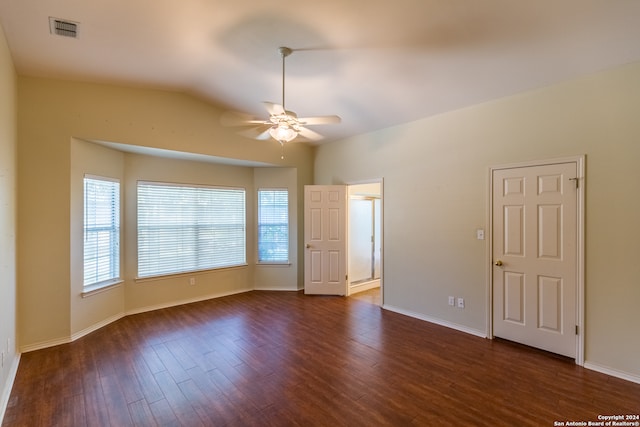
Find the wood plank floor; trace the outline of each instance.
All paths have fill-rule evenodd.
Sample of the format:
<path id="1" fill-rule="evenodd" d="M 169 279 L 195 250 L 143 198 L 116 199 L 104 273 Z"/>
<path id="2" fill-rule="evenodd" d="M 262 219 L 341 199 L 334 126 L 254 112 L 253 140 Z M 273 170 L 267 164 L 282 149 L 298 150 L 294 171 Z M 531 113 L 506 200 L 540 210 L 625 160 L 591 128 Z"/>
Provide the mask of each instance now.
<path id="1" fill-rule="evenodd" d="M 333 426 L 484 426 L 553 426 L 555 421 L 596 421 L 599 415 L 636 414 L 640 413 L 640 385 L 577 367 L 571 360 L 503 341 L 483 339 L 394 313 L 355 298 L 308 296 L 294 292 L 255 292 L 243 294 L 126 317 L 70 344 L 23 354 L 2 426 Z"/>

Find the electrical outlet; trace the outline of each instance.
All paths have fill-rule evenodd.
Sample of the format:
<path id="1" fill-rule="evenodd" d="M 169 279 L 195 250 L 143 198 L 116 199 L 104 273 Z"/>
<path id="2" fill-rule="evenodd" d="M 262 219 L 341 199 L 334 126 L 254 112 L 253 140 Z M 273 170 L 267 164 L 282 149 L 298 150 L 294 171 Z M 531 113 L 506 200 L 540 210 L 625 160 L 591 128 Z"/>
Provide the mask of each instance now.
<path id="1" fill-rule="evenodd" d="M 463 308 L 465 307 L 464 298 L 458 298 L 457 301 L 457 307 L 459 308 Z"/>
<path id="2" fill-rule="evenodd" d="M 448 299 L 448 305 L 451 306 L 455 306 L 455 297 L 453 296 L 449 296 Z"/>
<path id="3" fill-rule="evenodd" d="M 191 285 L 195 285 L 196 283 L 196 279 L 193 277 L 192 276 L 189 280 L 189 284 Z"/>

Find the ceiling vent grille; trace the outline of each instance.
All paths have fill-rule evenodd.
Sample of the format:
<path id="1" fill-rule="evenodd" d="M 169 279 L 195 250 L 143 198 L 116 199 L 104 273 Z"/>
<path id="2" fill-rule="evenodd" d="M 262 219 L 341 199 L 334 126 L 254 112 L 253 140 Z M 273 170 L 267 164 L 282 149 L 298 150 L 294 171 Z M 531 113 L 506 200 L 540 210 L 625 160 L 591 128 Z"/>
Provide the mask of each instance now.
<path id="1" fill-rule="evenodd" d="M 76 38 L 78 37 L 78 23 L 66 20 L 59 19 L 51 17 L 49 19 L 50 29 L 50 33 L 56 35 L 67 37 Z"/>

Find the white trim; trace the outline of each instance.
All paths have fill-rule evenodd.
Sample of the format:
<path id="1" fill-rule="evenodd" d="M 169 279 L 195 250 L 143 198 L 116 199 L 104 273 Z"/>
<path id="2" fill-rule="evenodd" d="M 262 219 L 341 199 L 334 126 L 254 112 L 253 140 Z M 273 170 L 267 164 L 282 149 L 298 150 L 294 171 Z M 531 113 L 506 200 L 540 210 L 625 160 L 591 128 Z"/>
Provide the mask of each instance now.
<path id="1" fill-rule="evenodd" d="M 181 277 L 189 277 L 211 273 L 223 270 L 245 268 L 249 266 L 249 264 L 245 263 L 239 265 L 220 267 L 181 272 L 169 273 L 151 276 L 139 277 L 134 277 L 134 282 L 137 284 L 143 284 L 146 282 L 153 282 L 161 280 L 168 280 Z"/>
<path id="2" fill-rule="evenodd" d="M 71 335 L 71 342 L 72 342 L 89 334 L 108 325 L 109 324 L 121 319 L 126 316 L 123 312 L 115 315 L 101 321 L 86 328 Z"/>
<path id="3" fill-rule="evenodd" d="M 17 373 L 21 357 L 20 352 L 14 358 L 9 370 L 9 371 L 4 387 L 0 396 L 0 425 L 2 424 L 6 411 L 9 401 L 10 396 Z"/>
<path id="4" fill-rule="evenodd" d="M 47 348 L 70 343 L 103 327 L 126 316 L 125 313 L 119 313 L 90 326 L 67 337 L 43 341 L 19 347 L 21 352 L 26 353 Z"/>
<path id="5" fill-rule="evenodd" d="M 71 337 L 64 337 L 62 338 L 57 338 L 34 343 L 26 345 L 20 347 L 20 351 L 23 353 L 26 353 L 43 349 L 56 346 L 58 345 L 67 344 L 71 342 Z"/>
<path id="6" fill-rule="evenodd" d="M 236 291 L 206 295 L 199 297 L 176 301 L 170 303 L 154 305 L 136 309 L 117 314 L 73 334 L 69 337 L 54 339 L 27 345 L 20 347 L 20 351 L 24 353 L 70 343 L 110 324 L 127 316 L 156 310 L 203 301 L 252 291 L 255 289 L 244 289 Z"/>
<path id="7" fill-rule="evenodd" d="M 227 186 L 204 184 L 200 184 L 180 182 L 154 181 L 150 180 L 136 180 L 136 190 L 140 184 L 145 185 L 161 187 L 169 187 L 192 188 L 203 188 L 225 190 L 240 190 L 244 191 L 246 196 L 247 190 L 245 187 Z M 245 201 L 246 204 L 246 198 Z"/>
<path id="8" fill-rule="evenodd" d="M 573 157 L 559 158 L 543 160 L 522 162 L 489 167 L 488 178 L 489 196 L 487 206 L 488 212 L 489 248 L 486 255 L 487 266 L 492 265 L 493 249 L 493 172 L 499 170 L 568 163 L 575 163 L 578 181 L 577 198 L 577 215 L 576 270 L 576 324 L 578 328 L 576 343 L 576 350 L 575 363 L 581 366 L 585 365 L 584 356 L 585 320 L 585 281 L 584 277 L 585 269 L 585 187 L 585 155 L 578 155 Z M 487 281 L 487 335 L 491 340 L 493 337 L 493 302 L 492 298 L 493 268 L 488 268 Z"/>
<path id="9" fill-rule="evenodd" d="M 580 162 L 584 162 L 585 155 L 576 155 L 578 156 L 568 157 L 547 159 L 526 161 L 506 164 L 502 164 L 490 167 L 491 170 L 512 169 L 517 168 L 521 168 L 545 165 L 549 165 L 567 163 Z"/>
<path id="10" fill-rule="evenodd" d="M 256 216 L 255 227 L 255 255 L 256 265 L 289 266 L 291 265 L 291 234 L 292 226 L 291 228 L 292 207 L 290 201 L 290 191 L 288 187 L 270 187 L 260 187 L 255 190 L 255 198 L 256 202 L 255 207 Z M 287 253 L 288 259 L 285 261 L 280 260 L 276 261 L 272 261 L 260 260 L 259 254 L 260 250 L 259 239 L 260 234 L 259 230 L 260 196 L 260 191 L 286 191 L 287 195 L 287 232 L 288 236 L 287 249 Z"/>
<path id="11" fill-rule="evenodd" d="M 374 280 L 379 280 L 380 294 L 380 306 L 384 306 L 384 261 L 385 257 L 384 242 L 385 229 L 384 220 L 385 201 L 384 200 L 384 177 L 352 181 L 346 182 L 347 190 L 347 233 L 346 231 L 347 239 L 346 245 L 347 251 L 347 277 L 349 277 L 348 265 L 349 263 L 349 255 L 348 251 L 349 245 L 348 237 L 349 215 L 349 205 L 348 201 L 349 195 L 349 186 L 372 184 L 379 184 L 380 192 L 379 196 L 380 204 L 380 277 Z M 351 287 L 347 280 L 347 291 L 346 296 L 351 295 Z"/>
<path id="12" fill-rule="evenodd" d="M 624 372 L 619 370 L 595 363 L 591 362 L 584 362 L 584 368 L 599 372 L 607 375 L 615 377 L 632 382 L 640 384 L 640 375 Z"/>
<path id="13" fill-rule="evenodd" d="M 124 282 L 122 279 L 115 279 L 104 282 L 100 282 L 100 283 L 84 287 L 82 294 L 81 292 L 81 297 L 85 298 L 101 293 L 105 292 L 112 289 L 121 287 Z"/>
<path id="14" fill-rule="evenodd" d="M 355 284 L 356 285 L 350 284 L 349 287 L 349 295 L 353 295 L 357 293 L 366 291 L 371 289 L 380 288 L 380 279 L 373 279 L 366 282 Z"/>
<path id="15" fill-rule="evenodd" d="M 128 310 L 125 312 L 125 316 L 147 312 L 162 309 L 198 302 L 204 301 L 237 294 L 244 293 L 254 290 L 253 288 L 249 288 L 240 290 L 222 293 L 210 294 L 198 297 L 181 300 L 168 303 L 160 304 L 138 308 L 132 310 Z"/>
<path id="16" fill-rule="evenodd" d="M 585 302 L 585 269 L 586 265 L 585 260 L 585 204 L 586 186 L 585 163 L 585 155 L 577 157 L 577 177 L 578 189 L 577 194 L 578 224 L 576 248 L 577 250 L 577 274 L 576 278 L 577 282 L 577 300 L 576 325 L 579 327 L 576 346 L 576 364 L 584 367 L 585 359 L 585 318 L 585 311 L 586 307 Z"/>
<path id="17" fill-rule="evenodd" d="M 487 334 L 483 331 L 472 328 L 462 325 L 440 319 L 422 314 L 409 311 L 396 307 L 388 305 L 382 305 L 382 308 L 391 311 L 404 315 L 435 324 L 452 329 L 470 334 L 482 338 L 487 338 Z"/>
<path id="18" fill-rule="evenodd" d="M 87 179 L 105 181 L 114 182 L 120 184 L 121 182 L 120 178 L 111 177 L 99 175 L 97 175 L 85 173 L 83 176 L 83 179 Z"/>

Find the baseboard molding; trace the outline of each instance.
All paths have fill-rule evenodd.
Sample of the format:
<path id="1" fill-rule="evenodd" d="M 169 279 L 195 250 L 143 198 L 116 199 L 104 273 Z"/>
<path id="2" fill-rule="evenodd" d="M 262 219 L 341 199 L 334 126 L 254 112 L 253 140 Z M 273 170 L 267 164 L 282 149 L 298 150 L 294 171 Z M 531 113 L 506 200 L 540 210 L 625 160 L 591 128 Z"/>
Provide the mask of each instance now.
<path id="1" fill-rule="evenodd" d="M 10 367 L 8 376 L 5 384 L 0 395 L 0 425 L 2 425 L 6 411 L 8 405 L 11 392 L 17 373 L 19 365 L 21 354 L 17 354 L 12 363 Z"/>
<path id="2" fill-rule="evenodd" d="M 60 345 L 69 343 L 72 341 L 70 335 L 69 337 L 65 337 L 48 340 L 26 345 L 20 346 L 20 350 L 22 353 L 26 353 Z"/>
<path id="3" fill-rule="evenodd" d="M 452 329 L 467 333 L 475 336 L 483 338 L 487 338 L 486 332 L 440 319 L 429 316 L 422 314 L 409 311 L 396 307 L 389 305 L 385 304 L 381 307 L 384 309 L 432 323 Z"/>
<path id="4" fill-rule="evenodd" d="M 293 289 L 289 287 L 286 288 L 282 287 L 262 287 L 258 288 L 255 288 L 251 290 L 260 291 L 273 291 L 292 292 L 298 292 L 300 289 L 297 288 Z"/>
<path id="5" fill-rule="evenodd" d="M 25 353 L 69 343 L 74 341 L 102 328 L 115 321 L 127 316 L 186 304 L 203 301 L 216 298 L 252 291 L 253 289 L 242 290 L 224 293 L 211 294 L 200 297 L 176 301 L 169 303 L 150 306 L 129 310 L 115 315 L 109 318 L 99 322 L 71 335 L 70 337 L 66 337 L 49 340 L 27 345 L 21 346 L 20 351 Z"/>
<path id="6" fill-rule="evenodd" d="M 478 330 L 461 325 L 446 321 L 421 314 L 409 311 L 388 305 L 383 305 L 382 308 L 391 311 L 408 316 L 453 329 L 483 338 L 487 338 L 487 334 L 483 331 Z M 599 372 L 603 374 L 640 384 L 640 376 L 638 375 L 622 371 L 606 366 L 591 362 L 586 361 L 583 366 L 587 369 Z"/>
<path id="7" fill-rule="evenodd" d="M 584 368 L 599 372 L 607 375 L 615 377 L 632 382 L 640 384 L 640 376 L 622 371 L 595 363 L 591 362 L 584 362 Z"/>
<path id="8" fill-rule="evenodd" d="M 349 295 L 353 295 L 357 293 L 380 287 L 380 279 L 370 281 L 355 285 L 350 285 L 349 288 Z"/>
<path id="9" fill-rule="evenodd" d="M 123 318 L 125 315 L 124 313 L 120 313 L 111 317 L 99 322 L 71 335 L 71 340 L 69 341 L 74 341 L 87 335 L 107 325 Z"/>
<path id="10" fill-rule="evenodd" d="M 210 294 L 194 298 L 186 299 L 172 302 L 168 303 L 160 304 L 127 310 L 125 313 L 126 316 L 131 315 L 162 309 L 198 302 L 204 301 L 212 299 L 244 293 L 255 290 L 252 288 L 246 288 L 248 289 L 239 290 L 223 293 Z"/>

